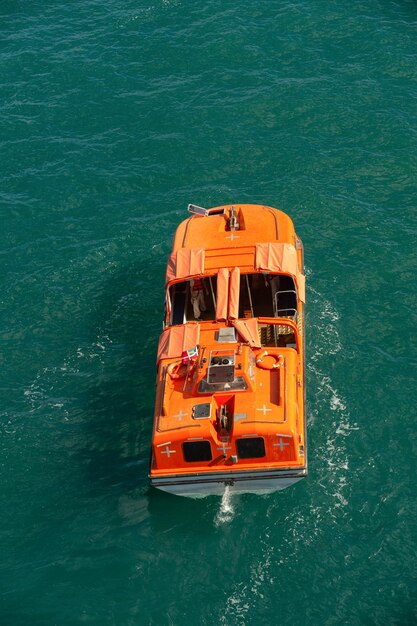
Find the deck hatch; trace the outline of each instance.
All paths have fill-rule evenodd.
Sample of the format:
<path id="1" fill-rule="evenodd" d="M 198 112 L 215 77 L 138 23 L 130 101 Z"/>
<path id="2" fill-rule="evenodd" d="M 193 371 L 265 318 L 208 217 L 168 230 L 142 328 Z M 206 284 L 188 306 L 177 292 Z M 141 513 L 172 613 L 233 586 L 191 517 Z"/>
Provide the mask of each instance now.
<path id="1" fill-rule="evenodd" d="M 235 328 L 231 327 L 226 327 L 218 330 L 216 334 L 216 341 L 220 343 L 235 343 L 236 341 L 236 333 Z"/>
<path id="2" fill-rule="evenodd" d="M 193 406 L 193 419 L 203 419 L 210 418 L 211 416 L 211 404 L 209 403 L 201 403 L 203 404 L 198 404 Z"/>

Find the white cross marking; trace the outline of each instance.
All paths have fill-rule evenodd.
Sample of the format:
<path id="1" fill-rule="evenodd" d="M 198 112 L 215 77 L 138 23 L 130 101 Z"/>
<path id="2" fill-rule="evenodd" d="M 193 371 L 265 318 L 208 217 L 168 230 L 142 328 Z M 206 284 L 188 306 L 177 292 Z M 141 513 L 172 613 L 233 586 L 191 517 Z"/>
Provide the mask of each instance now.
<path id="1" fill-rule="evenodd" d="M 182 418 L 188 415 L 188 412 L 184 412 L 184 414 L 181 409 L 180 412 L 177 414 L 172 416 L 173 418 L 177 418 L 178 420 L 182 421 Z"/>
<path id="2" fill-rule="evenodd" d="M 232 232 L 231 235 L 226 237 L 227 238 L 233 241 L 235 239 L 240 237 L 236 235 Z"/>
<path id="3" fill-rule="evenodd" d="M 280 437 L 279 442 L 279 443 L 272 444 L 275 446 L 279 446 L 281 452 L 284 451 L 284 446 L 289 446 L 290 444 L 289 442 L 285 443 L 284 444 L 282 437 Z"/>
<path id="4" fill-rule="evenodd" d="M 217 450 L 219 450 L 223 451 L 223 453 L 226 457 L 226 450 L 231 449 L 231 446 L 226 446 L 226 445 L 223 441 L 222 446 L 223 447 L 218 447 Z"/>
<path id="5" fill-rule="evenodd" d="M 161 451 L 161 454 L 167 454 L 167 457 L 170 458 L 170 456 L 172 453 L 176 453 L 176 451 L 174 450 L 170 450 L 168 444 L 165 449 L 166 450 Z"/>
<path id="6" fill-rule="evenodd" d="M 267 408 L 265 404 L 264 404 L 262 408 L 258 408 L 255 410 L 260 411 L 262 411 L 264 416 L 266 416 L 266 412 L 268 411 L 272 411 L 272 409 L 271 408 Z"/>

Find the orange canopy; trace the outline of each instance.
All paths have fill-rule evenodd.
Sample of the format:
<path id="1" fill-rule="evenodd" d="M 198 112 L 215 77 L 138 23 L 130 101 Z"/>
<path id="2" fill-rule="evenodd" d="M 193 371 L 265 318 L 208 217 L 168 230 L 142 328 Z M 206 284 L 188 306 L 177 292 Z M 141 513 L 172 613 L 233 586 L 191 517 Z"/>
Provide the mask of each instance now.
<path id="1" fill-rule="evenodd" d="M 166 277 L 166 283 L 170 282 L 171 280 L 190 277 L 190 276 L 201 275 L 204 273 L 205 256 L 205 249 L 194 249 L 180 248 L 177 252 L 173 252 L 170 256 L 168 261 Z"/>
<path id="2" fill-rule="evenodd" d="M 228 312 L 228 320 L 237 319 L 239 316 L 239 305 L 240 283 L 240 267 L 234 267 L 230 273 L 229 293 Z"/>
<path id="3" fill-rule="evenodd" d="M 158 348 L 157 362 L 164 358 L 179 358 L 184 351 L 192 348 L 199 344 L 200 336 L 200 327 L 198 323 L 194 322 L 191 322 L 184 325 L 172 326 L 165 329 L 162 333 L 160 337 Z"/>
<path id="4" fill-rule="evenodd" d="M 294 246 L 288 243 L 261 243 L 256 245 L 255 264 L 255 270 L 278 272 L 282 272 L 290 274 L 296 278 L 298 290 L 298 295 L 301 301 L 305 302 L 305 277 L 299 270 L 297 256 L 297 252 Z"/>
<path id="5" fill-rule="evenodd" d="M 228 316 L 228 303 L 229 281 L 229 269 L 225 268 L 220 268 L 217 275 L 217 291 L 216 314 L 216 321 L 226 321 Z"/>
<path id="6" fill-rule="evenodd" d="M 240 267 L 234 267 L 231 271 L 227 268 L 219 268 L 217 276 L 217 293 L 216 316 L 216 321 L 223 321 L 235 319 L 239 318 L 239 304 L 240 282 Z"/>
<path id="7" fill-rule="evenodd" d="M 244 340 L 246 342 L 252 347 L 256 348 L 260 348 L 261 346 L 258 329 L 258 322 L 256 318 L 248 318 L 250 319 L 238 320 L 233 320 L 232 323 Z"/>

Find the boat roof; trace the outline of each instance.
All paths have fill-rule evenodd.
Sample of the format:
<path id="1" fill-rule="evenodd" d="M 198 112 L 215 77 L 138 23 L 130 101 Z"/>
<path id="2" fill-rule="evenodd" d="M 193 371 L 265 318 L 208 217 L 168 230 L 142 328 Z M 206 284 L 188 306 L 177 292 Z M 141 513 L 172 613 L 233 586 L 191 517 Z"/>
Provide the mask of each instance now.
<path id="1" fill-rule="evenodd" d="M 304 302 L 305 281 L 302 272 L 302 257 L 296 250 L 302 245 L 295 232 L 292 220 L 283 212 L 273 208 L 259 205 L 245 204 L 243 205 L 227 205 L 210 209 L 216 213 L 209 215 L 194 215 L 181 223 L 177 229 L 167 267 L 166 282 L 168 284 L 194 276 L 215 275 L 220 269 L 239 267 L 242 273 L 259 272 L 286 273 L 295 277 L 300 297 Z M 235 230 L 229 229 L 229 219 L 232 210 L 237 216 L 239 228 Z"/>
<path id="2" fill-rule="evenodd" d="M 248 204 L 234 204 L 215 207 L 211 210 L 213 214 L 205 216 L 195 214 L 185 220 L 178 226 L 174 239 L 172 252 L 177 252 L 180 248 L 191 249 L 204 247 L 205 251 L 217 249 L 221 247 L 234 248 L 240 248 L 257 243 L 268 242 L 281 242 L 296 245 L 296 237 L 293 223 L 290 217 L 282 211 L 264 205 Z M 227 228 L 227 219 L 228 213 L 233 207 L 236 211 L 239 223 L 239 231 L 231 232 Z"/>

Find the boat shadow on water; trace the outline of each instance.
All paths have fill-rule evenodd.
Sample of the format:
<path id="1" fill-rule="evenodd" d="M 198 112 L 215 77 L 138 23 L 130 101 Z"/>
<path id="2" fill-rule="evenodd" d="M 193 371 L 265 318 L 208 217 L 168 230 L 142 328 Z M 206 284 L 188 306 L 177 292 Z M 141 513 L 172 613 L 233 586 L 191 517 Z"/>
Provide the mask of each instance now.
<path id="1" fill-rule="evenodd" d="M 155 266 L 155 259 L 141 260 L 141 262 L 126 264 L 108 277 L 101 288 L 99 297 L 94 304 L 90 319 L 87 323 L 90 343 L 103 346 L 100 361 L 89 372 L 83 401 L 84 427 L 84 442 L 80 453 L 87 489 L 93 495 L 110 491 L 117 495 L 139 489 L 143 493 L 148 490 L 148 467 L 153 415 L 156 347 L 160 328 L 161 311 L 160 306 L 164 267 Z M 160 289 L 150 289 L 150 284 L 161 285 Z"/>
<path id="2" fill-rule="evenodd" d="M 155 393 L 155 360 L 162 315 L 161 308 L 165 268 L 164 260 L 157 267 L 154 258 L 125 264 L 107 278 L 102 286 L 87 324 L 90 344 L 101 343 L 104 347 L 101 363 L 89 371 L 83 402 L 84 441 L 79 453 L 83 470 L 84 485 L 90 497 L 110 496 L 117 499 L 123 496 L 146 499 L 146 506 L 159 532 L 166 532 L 171 526 L 181 527 L 185 520 L 197 519 L 195 533 L 200 533 L 203 518 L 210 528 L 218 518 L 219 523 L 231 521 L 234 512 L 229 496 L 225 503 L 219 495 L 202 498 L 183 498 L 150 487 L 148 475 Z M 166 516 L 167 508 L 173 515 Z M 186 532 L 190 532 L 189 521 Z"/>

